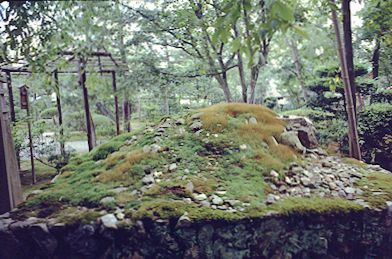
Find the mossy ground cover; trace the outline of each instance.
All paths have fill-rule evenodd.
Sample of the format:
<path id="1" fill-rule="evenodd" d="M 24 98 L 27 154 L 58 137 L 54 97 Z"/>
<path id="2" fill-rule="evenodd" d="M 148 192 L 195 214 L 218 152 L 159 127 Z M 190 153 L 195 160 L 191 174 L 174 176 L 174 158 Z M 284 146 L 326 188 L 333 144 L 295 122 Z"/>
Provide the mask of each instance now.
<path id="1" fill-rule="evenodd" d="M 273 169 L 282 175 L 290 162 L 302 163 L 302 157 L 288 146 L 277 144 L 275 140 L 284 130 L 285 124 L 270 110 L 259 105 L 237 104 L 220 104 L 189 113 L 185 117 L 185 125 L 168 127 L 158 143 L 162 150 L 156 153 L 144 151 L 144 147 L 155 144 L 158 126 L 121 135 L 96 148 L 91 152 L 74 158 L 62 171 L 55 183 L 45 186 L 42 193 L 26 201 L 23 208 L 34 208 L 40 212 L 44 204 L 51 201 L 61 205 L 48 216 L 64 219 L 70 214 L 70 222 L 86 214 L 80 212 L 70 213 L 69 210 L 78 206 L 88 207 L 94 211 L 106 210 L 110 211 L 118 206 L 125 208 L 126 214 L 129 218 L 135 219 L 143 217 L 164 218 L 181 215 L 186 211 L 191 219 L 215 219 L 220 218 L 229 220 L 250 217 L 259 217 L 272 211 L 285 214 L 314 212 L 321 213 L 336 211 L 344 212 L 362 209 L 358 204 L 342 199 L 315 198 L 289 198 L 272 205 L 265 205 L 266 196 L 270 190 L 264 179 Z M 196 203 L 185 203 L 184 198 L 192 198 L 192 193 L 186 190 L 186 184 L 192 181 L 195 193 L 212 194 L 217 190 L 225 190 L 227 199 L 235 199 L 248 204 L 246 210 L 233 213 L 201 206 Z M 392 177 L 382 175 L 371 175 L 362 184 L 368 184 L 369 188 L 376 188 L 385 193 L 380 195 L 382 202 L 377 198 L 367 197 L 365 191 L 364 198 L 376 206 L 388 199 L 392 199 Z M 142 195 L 136 194 L 131 190 L 141 190 L 143 186 L 142 179 L 145 175 L 146 167 L 161 175 L 152 188 L 144 190 Z M 192 115 L 201 112 L 200 118 L 204 129 L 196 134 L 188 127 L 193 123 Z M 115 202 L 102 205 L 99 200 L 106 197 L 115 197 Z M 114 193 L 116 187 L 127 187 L 129 191 Z M 85 215 L 89 219 L 100 214 L 92 212 Z M 168 166 L 176 163 L 176 169 L 168 172 Z M 252 117 L 257 120 L 257 124 L 250 123 Z M 174 122 L 179 117 L 173 116 L 170 121 Z"/>

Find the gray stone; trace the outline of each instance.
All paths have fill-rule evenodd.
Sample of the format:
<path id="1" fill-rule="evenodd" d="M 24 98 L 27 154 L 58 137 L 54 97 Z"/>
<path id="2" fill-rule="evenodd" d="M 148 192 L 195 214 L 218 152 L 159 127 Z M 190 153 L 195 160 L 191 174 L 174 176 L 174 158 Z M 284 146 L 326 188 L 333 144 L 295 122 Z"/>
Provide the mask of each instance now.
<path id="1" fill-rule="evenodd" d="M 349 187 L 347 187 L 343 190 L 348 194 L 354 194 L 355 192 L 355 188 Z"/>
<path id="2" fill-rule="evenodd" d="M 250 117 L 248 121 L 250 125 L 251 124 L 257 124 L 257 119 L 254 117 Z"/>
<path id="3" fill-rule="evenodd" d="M 117 200 L 113 197 L 105 197 L 101 199 L 100 202 L 102 205 L 106 205 L 112 203 L 113 203 Z"/>
<path id="4" fill-rule="evenodd" d="M 191 117 L 192 120 L 200 119 L 204 113 L 202 112 L 198 112 L 200 113 L 193 114 Z"/>
<path id="5" fill-rule="evenodd" d="M 198 201 L 202 201 L 207 199 L 207 198 L 206 194 L 202 193 L 200 194 L 193 194 L 193 198 Z"/>
<path id="6" fill-rule="evenodd" d="M 270 175 L 275 178 L 278 178 L 279 177 L 279 173 L 274 170 L 271 170 Z"/>
<path id="7" fill-rule="evenodd" d="M 156 153 L 160 151 L 161 149 L 162 148 L 158 145 L 156 144 L 152 144 L 150 149 L 152 153 Z"/>
<path id="8" fill-rule="evenodd" d="M 211 199 L 212 204 L 217 205 L 222 205 L 223 203 L 223 199 L 218 196 L 214 195 L 212 197 L 212 201 Z"/>
<path id="9" fill-rule="evenodd" d="M 193 193 L 194 189 L 194 185 L 191 181 L 187 183 L 185 187 L 185 190 L 190 193 Z"/>
<path id="10" fill-rule="evenodd" d="M 276 202 L 276 196 L 272 194 L 268 194 L 267 196 L 266 203 L 268 204 L 272 204 Z"/>
<path id="11" fill-rule="evenodd" d="M 145 175 L 142 179 L 143 184 L 148 185 L 153 184 L 151 183 L 155 183 L 155 180 L 152 174 L 148 174 L 150 175 Z"/>
<path id="12" fill-rule="evenodd" d="M 200 130 L 200 128 L 201 130 L 203 125 L 202 122 L 198 121 L 193 122 L 190 126 L 190 129 L 195 132 Z"/>
<path id="13" fill-rule="evenodd" d="M 170 163 L 168 170 L 171 172 L 175 171 L 177 168 L 177 164 L 176 163 L 172 163 L 171 165 Z"/>
<path id="14" fill-rule="evenodd" d="M 107 228 L 111 228 L 116 229 L 117 227 L 117 223 L 118 221 L 116 217 L 112 214 L 106 214 L 100 218 L 103 225 Z"/>
<path id="15" fill-rule="evenodd" d="M 181 125 L 185 124 L 185 120 L 182 118 L 180 118 L 176 120 L 175 124 L 177 125 Z"/>
<path id="16" fill-rule="evenodd" d="M 178 220 L 176 226 L 176 228 L 179 228 L 190 227 L 192 222 L 191 221 L 189 217 L 188 218 L 188 214 L 189 213 L 185 212 L 184 213 Z"/>
<path id="17" fill-rule="evenodd" d="M 199 203 L 204 207 L 210 207 L 211 204 L 209 204 L 211 203 L 206 200 L 204 200 Z"/>
<path id="18" fill-rule="evenodd" d="M 302 185 L 307 186 L 309 186 L 311 183 L 310 179 L 306 177 L 302 177 L 300 178 Z"/>

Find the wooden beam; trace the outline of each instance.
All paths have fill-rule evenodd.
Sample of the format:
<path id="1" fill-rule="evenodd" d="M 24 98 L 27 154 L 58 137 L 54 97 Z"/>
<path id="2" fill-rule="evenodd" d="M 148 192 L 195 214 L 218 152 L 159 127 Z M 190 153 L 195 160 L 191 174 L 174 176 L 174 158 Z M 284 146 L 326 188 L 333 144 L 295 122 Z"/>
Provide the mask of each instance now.
<path id="1" fill-rule="evenodd" d="M 93 127 L 93 122 L 91 116 L 89 104 L 88 91 L 86 85 L 85 86 L 86 80 L 86 72 L 85 70 L 86 64 L 85 60 L 81 57 L 79 59 L 79 85 L 83 92 L 83 97 L 85 113 L 86 123 L 86 128 L 87 132 L 88 142 L 89 151 L 91 151 L 94 147 L 96 143 L 95 134 Z"/>
<path id="2" fill-rule="evenodd" d="M 10 211 L 22 201 L 22 195 L 19 172 L 17 165 L 16 158 L 9 121 L 9 118 L 6 106 L 5 96 L 5 91 L 3 85 L 5 82 L 0 77 L 0 214 Z"/>
<path id="3" fill-rule="evenodd" d="M 120 133 L 120 123 L 118 101 L 117 91 L 116 82 L 116 75 L 115 71 L 112 71 L 112 84 L 114 96 L 115 110 L 116 129 L 116 134 L 119 135 Z"/>

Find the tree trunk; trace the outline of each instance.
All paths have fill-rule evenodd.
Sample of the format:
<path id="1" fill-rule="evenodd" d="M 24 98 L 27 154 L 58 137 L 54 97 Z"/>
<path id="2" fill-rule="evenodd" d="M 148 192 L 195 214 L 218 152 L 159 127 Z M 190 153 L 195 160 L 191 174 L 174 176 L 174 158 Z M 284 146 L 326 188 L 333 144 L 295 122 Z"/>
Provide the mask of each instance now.
<path id="1" fill-rule="evenodd" d="M 344 49 L 345 59 L 347 64 L 348 76 L 350 83 L 350 85 L 352 96 L 354 108 L 354 113 L 356 117 L 356 94 L 355 75 L 355 71 L 353 57 L 352 35 L 351 24 L 351 19 L 350 4 L 351 0 L 342 0 L 343 27 L 344 45 Z"/>
<path id="2" fill-rule="evenodd" d="M 352 89 L 350 85 L 350 81 L 348 76 L 348 72 L 347 63 L 345 58 L 346 56 L 344 52 L 338 21 L 337 14 L 335 8 L 334 9 L 335 1 L 331 0 L 333 6 L 331 7 L 332 19 L 333 24 L 338 48 L 338 52 L 341 70 L 343 82 L 344 82 L 344 89 L 345 93 L 346 107 L 348 122 L 349 134 L 350 156 L 359 160 L 361 160 L 361 155 L 359 143 L 358 138 L 358 133 L 357 129 L 355 112 L 354 108 L 352 92 L 351 91 Z"/>
<path id="3" fill-rule="evenodd" d="M 308 98 L 308 95 L 306 89 L 305 82 L 303 74 L 302 64 L 300 58 L 297 44 L 295 40 L 291 40 L 287 39 L 286 41 L 290 48 L 292 52 L 292 57 L 294 62 L 295 68 L 296 73 L 295 73 L 300 85 L 302 96 L 305 102 L 307 102 Z"/>
<path id="4" fill-rule="evenodd" d="M 56 103 L 58 119 L 59 128 L 60 140 L 60 153 L 63 158 L 65 155 L 64 133 L 63 124 L 62 109 L 60 95 L 60 88 L 58 76 L 58 72 L 56 69 L 53 73 L 54 80 L 56 93 Z"/>
<path id="5" fill-rule="evenodd" d="M 226 72 L 222 72 L 222 75 L 216 75 L 215 77 L 224 93 L 225 101 L 229 103 L 232 102 L 232 98 L 230 90 L 228 84 L 227 80 L 227 76 Z"/>
<path id="6" fill-rule="evenodd" d="M 377 79 L 379 75 L 379 67 L 380 49 L 380 40 L 378 36 L 376 38 L 376 43 L 375 47 L 373 51 L 372 60 L 372 77 L 373 79 Z"/>
<path id="7" fill-rule="evenodd" d="M 124 131 L 129 132 L 131 131 L 130 116 L 130 103 L 128 99 L 128 98 L 125 97 L 123 101 L 123 108 L 124 126 Z"/>
<path id="8" fill-rule="evenodd" d="M 6 72 L 6 77 L 8 92 L 9 103 L 10 109 L 11 120 L 12 122 L 16 122 L 15 108 L 14 101 L 13 92 L 12 88 L 11 73 L 10 72 Z"/>
<path id="9" fill-rule="evenodd" d="M 237 51 L 238 67 L 240 80 L 241 84 L 242 92 L 242 99 L 244 103 L 247 103 L 247 88 L 244 71 L 243 62 L 242 57 L 240 51 Z"/>
<path id="10" fill-rule="evenodd" d="M 116 130 L 116 134 L 119 135 L 120 133 L 120 120 L 119 115 L 118 98 L 117 94 L 116 77 L 116 72 L 114 71 L 112 71 L 112 85 L 114 97 L 115 111 L 115 116 Z"/>
<path id="11" fill-rule="evenodd" d="M 88 92 L 87 88 L 85 84 L 86 80 L 86 73 L 85 69 L 86 65 L 85 59 L 84 61 L 82 57 L 79 60 L 79 67 L 78 71 L 79 77 L 79 85 L 83 92 L 83 98 L 85 114 L 86 123 L 86 127 L 88 142 L 89 152 L 93 149 L 96 144 L 96 137 L 90 110 L 89 103 Z"/>

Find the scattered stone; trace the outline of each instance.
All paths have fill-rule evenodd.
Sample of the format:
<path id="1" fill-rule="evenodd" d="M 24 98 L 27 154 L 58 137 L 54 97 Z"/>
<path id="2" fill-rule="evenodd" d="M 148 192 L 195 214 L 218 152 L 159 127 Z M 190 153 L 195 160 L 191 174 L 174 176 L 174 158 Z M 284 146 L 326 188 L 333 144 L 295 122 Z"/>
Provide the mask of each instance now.
<path id="1" fill-rule="evenodd" d="M 247 145 L 245 144 L 241 144 L 239 148 L 241 149 L 239 150 L 246 150 L 247 149 Z"/>
<path id="2" fill-rule="evenodd" d="M 250 117 L 248 121 L 250 125 L 251 124 L 257 124 L 257 119 L 254 117 Z"/>
<path id="3" fill-rule="evenodd" d="M 344 189 L 345 193 L 350 194 L 354 194 L 355 192 L 355 188 L 349 187 L 347 187 Z"/>
<path id="4" fill-rule="evenodd" d="M 152 153 L 158 153 L 161 149 L 162 148 L 158 145 L 156 144 L 152 144 L 150 149 Z"/>
<path id="5" fill-rule="evenodd" d="M 212 204 L 217 205 L 222 205 L 223 203 L 223 199 L 218 196 L 214 195 L 212 197 Z"/>
<path id="6" fill-rule="evenodd" d="M 191 225 L 191 221 L 189 217 L 188 218 L 188 214 L 187 212 L 183 212 L 185 213 L 181 216 L 177 222 L 176 227 L 177 228 L 189 227 Z"/>
<path id="7" fill-rule="evenodd" d="M 206 200 L 204 200 L 199 203 L 204 207 L 210 207 L 211 204 L 209 204 L 211 203 Z"/>
<path id="8" fill-rule="evenodd" d="M 202 201 L 207 199 L 207 196 L 203 193 L 199 194 L 193 194 L 193 198 L 198 201 Z"/>
<path id="9" fill-rule="evenodd" d="M 198 112 L 200 113 L 193 114 L 191 117 L 192 120 L 196 120 L 201 118 L 204 113 L 202 112 Z"/>
<path id="10" fill-rule="evenodd" d="M 278 178 L 279 177 L 279 173 L 274 170 L 273 169 L 270 173 L 271 176 L 275 178 Z"/>
<path id="11" fill-rule="evenodd" d="M 143 184 L 148 185 L 155 183 L 155 180 L 153 175 L 151 174 L 147 175 L 145 175 L 142 179 Z"/>
<path id="12" fill-rule="evenodd" d="M 266 203 L 268 204 L 272 204 L 276 202 L 276 196 L 272 194 L 268 194 L 267 196 Z"/>
<path id="13" fill-rule="evenodd" d="M 185 187 L 185 190 L 190 193 L 193 193 L 194 189 L 194 185 L 191 181 L 187 183 Z"/>
<path id="14" fill-rule="evenodd" d="M 125 218 L 125 214 L 121 212 L 117 213 L 116 212 L 116 216 L 118 220 L 123 220 Z"/>
<path id="15" fill-rule="evenodd" d="M 227 192 L 223 190 L 222 190 L 215 191 L 216 194 L 220 196 L 225 195 L 226 195 Z"/>
<path id="16" fill-rule="evenodd" d="M 175 124 L 177 125 L 181 125 L 185 124 L 185 120 L 182 118 L 180 118 L 176 120 Z"/>
<path id="17" fill-rule="evenodd" d="M 103 225 L 104 226 L 107 228 L 110 228 L 117 229 L 117 224 L 118 220 L 117 219 L 113 214 L 106 214 L 100 218 Z"/>
<path id="18" fill-rule="evenodd" d="M 190 126 L 190 129 L 195 132 L 201 129 L 202 129 L 203 124 L 202 123 L 201 121 L 197 121 L 193 122 Z"/>
<path id="19" fill-rule="evenodd" d="M 114 197 L 112 197 L 108 196 L 110 197 L 105 197 L 100 200 L 100 204 L 105 205 L 112 203 L 114 203 L 116 201 Z"/>
<path id="20" fill-rule="evenodd" d="M 183 198 L 183 201 L 188 204 L 191 204 L 192 203 L 192 199 L 190 198 Z"/>
<path id="21" fill-rule="evenodd" d="M 170 163 L 168 170 L 171 172 L 175 171 L 177 168 L 177 164 L 176 163 L 172 163 L 171 165 Z"/>

